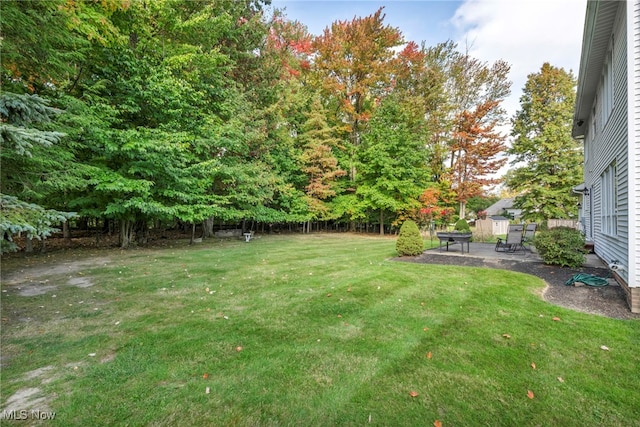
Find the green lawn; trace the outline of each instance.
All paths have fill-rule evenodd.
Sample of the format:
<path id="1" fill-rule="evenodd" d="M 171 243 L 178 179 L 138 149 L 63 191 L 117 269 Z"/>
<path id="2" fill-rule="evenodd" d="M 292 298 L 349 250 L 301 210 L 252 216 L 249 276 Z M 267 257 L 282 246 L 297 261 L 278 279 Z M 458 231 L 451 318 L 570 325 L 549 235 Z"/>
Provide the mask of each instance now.
<path id="1" fill-rule="evenodd" d="M 57 413 L 52 424 L 66 426 L 130 425 L 203 426 L 334 426 L 338 425 L 431 426 L 437 419 L 445 426 L 640 426 L 640 324 L 579 313 L 545 303 L 539 296 L 545 284 L 538 278 L 508 271 L 393 262 L 395 239 L 336 235 L 268 236 L 250 241 L 209 241 L 189 248 L 181 241 L 168 248 L 97 252 L 98 256 L 111 258 L 107 265 L 75 271 L 71 278 L 91 278 L 94 286 L 78 288 L 52 276 L 43 286 L 57 283 L 57 288 L 43 295 L 19 296 L 13 287 L 2 287 L 2 410 L 11 395 L 26 388 L 39 388 L 46 400 L 39 405 Z M 36 262 L 51 262 L 45 255 Z M 15 259 L 2 266 L 11 269 Z"/>

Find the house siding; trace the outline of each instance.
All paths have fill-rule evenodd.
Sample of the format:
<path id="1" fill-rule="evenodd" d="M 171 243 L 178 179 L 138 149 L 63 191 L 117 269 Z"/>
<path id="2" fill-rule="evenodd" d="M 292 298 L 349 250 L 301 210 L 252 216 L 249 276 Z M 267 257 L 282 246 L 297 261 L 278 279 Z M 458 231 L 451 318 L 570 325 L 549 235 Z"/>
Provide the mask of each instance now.
<path id="1" fill-rule="evenodd" d="M 591 204 L 585 203 L 586 207 L 592 210 L 592 215 L 586 212 L 585 221 L 594 221 L 586 227 L 592 226 L 595 253 L 608 263 L 616 259 L 620 265 L 629 266 L 628 236 L 630 232 L 629 209 L 629 188 L 627 184 L 628 170 L 628 123 L 627 108 L 628 104 L 627 55 L 627 36 L 626 32 L 627 10 L 625 2 L 619 2 L 614 28 L 612 66 L 613 76 L 614 106 L 605 124 L 601 122 L 603 103 L 597 96 L 593 106 L 596 110 L 590 115 L 585 143 L 585 185 L 592 190 Z M 617 230 L 614 236 L 602 232 L 602 203 L 603 189 L 601 185 L 601 175 L 615 160 L 617 171 L 617 197 L 618 205 Z M 620 277 L 628 282 L 628 270 L 620 271 Z M 597 125 L 595 133 L 593 123 L 595 119 Z"/>
<path id="2" fill-rule="evenodd" d="M 628 86 L 627 91 L 629 95 L 628 108 L 628 133 L 629 137 L 627 151 L 627 156 L 632 167 L 628 170 L 629 185 L 628 190 L 632 198 L 629 204 L 628 214 L 630 219 L 628 253 L 632 254 L 628 266 L 627 285 L 626 289 L 629 302 L 633 312 L 640 312 L 640 259 L 637 255 L 640 251 L 640 206 L 640 116 L 639 112 L 640 104 L 640 0 L 629 2 L 627 13 L 627 19 L 632 30 L 628 32 L 628 42 L 627 55 L 629 59 L 628 70 Z"/>
<path id="3" fill-rule="evenodd" d="M 640 0 L 622 1 L 588 1 L 577 95 L 572 135 L 584 140 L 584 186 L 586 190 L 582 202 L 583 209 L 581 213 L 587 238 L 593 241 L 596 254 L 606 262 L 616 261 L 621 268 L 615 269 L 614 275 L 624 290 L 632 312 L 640 313 L 640 243 Z M 612 105 L 610 94 L 613 94 L 613 109 L 604 110 Z M 612 207 L 615 201 L 615 216 Z"/>

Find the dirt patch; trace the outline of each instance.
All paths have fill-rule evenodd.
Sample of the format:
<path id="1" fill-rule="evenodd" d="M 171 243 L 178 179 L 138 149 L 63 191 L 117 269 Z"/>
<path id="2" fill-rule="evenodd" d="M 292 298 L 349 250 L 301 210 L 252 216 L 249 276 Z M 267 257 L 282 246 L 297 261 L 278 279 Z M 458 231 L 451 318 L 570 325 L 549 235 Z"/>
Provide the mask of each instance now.
<path id="1" fill-rule="evenodd" d="M 106 265 L 110 262 L 110 258 L 99 257 L 80 260 L 57 263 L 53 262 L 42 265 L 27 266 L 22 268 L 18 268 L 12 271 L 7 272 L 3 268 L 2 275 L 2 282 L 6 285 L 14 285 L 31 284 L 39 281 L 42 277 L 62 276 L 74 274 L 86 268 Z"/>
<path id="2" fill-rule="evenodd" d="M 578 311 L 619 319 L 640 319 L 640 314 L 631 313 L 626 301 L 623 289 L 614 281 L 610 281 L 611 285 L 603 287 L 579 286 L 566 286 L 565 282 L 578 273 L 585 273 L 601 277 L 609 277 L 609 272 L 606 268 L 586 267 L 575 269 L 546 265 L 540 262 L 529 262 L 495 259 L 486 259 L 475 257 L 449 256 L 425 252 L 421 256 L 396 258 L 397 261 L 446 265 L 457 265 L 500 269 L 520 272 L 532 275 L 543 279 L 548 285 L 542 294 L 543 298 L 550 303 Z"/>
<path id="3" fill-rule="evenodd" d="M 44 366 L 46 367 L 39 368 L 29 372 L 25 373 L 22 379 L 24 381 L 26 381 L 42 377 L 49 372 L 54 369 L 53 366 Z M 43 382 L 47 382 L 50 380 L 43 380 Z"/>
<path id="4" fill-rule="evenodd" d="M 6 405 L 2 412 L 4 413 L 13 412 L 38 410 L 39 411 L 44 411 L 48 410 L 47 403 L 47 398 L 42 394 L 42 390 L 37 387 L 31 387 L 29 388 L 23 388 L 19 390 L 7 399 Z"/>
<path id="5" fill-rule="evenodd" d="M 73 277 L 68 280 L 68 284 L 74 286 L 81 288 L 85 288 L 93 286 L 93 281 L 88 277 Z"/>
<path id="6" fill-rule="evenodd" d="M 42 295 L 54 290 L 58 287 L 54 285 L 43 285 L 36 283 L 31 283 L 23 287 L 18 287 L 18 295 L 23 296 L 33 296 Z"/>
<path id="7" fill-rule="evenodd" d="M 21 296 L 27 297 L 41 295 L 49 293 L 57 289 L 61 285 L 65 284 L 82 288 L 92 287 L 94 283 L 90 277 L 84 276 L 78 276 L 84 269 L 107 265 L 112 260 L 104 257 L 97 257 L 81 260 L 61 262 L 50 262 L 43 264 L 28 266 L 20 266 L 10 270 L 3 268 L 2 275 L 3 292 L 7 292 L 7 288 L 11 289 Z"/>
<path id="8" fill-rule="evenodd" d="M 0 412 L 4 414 L 12 413 L 17 414 L 21 414 L 25 417 L 33 411 L 42 412 L 50 411 L 49 405 L 49 400 L 40 387 L 23 387 L 18 390 L 6 400 L 5 405 Z M 32 382 L 35 380 L 40 380 L 40 386 L 51 382 L 54 378 L 54 366 L 46 366 L 25 373 L 18 381 L 23 382 Z"/>

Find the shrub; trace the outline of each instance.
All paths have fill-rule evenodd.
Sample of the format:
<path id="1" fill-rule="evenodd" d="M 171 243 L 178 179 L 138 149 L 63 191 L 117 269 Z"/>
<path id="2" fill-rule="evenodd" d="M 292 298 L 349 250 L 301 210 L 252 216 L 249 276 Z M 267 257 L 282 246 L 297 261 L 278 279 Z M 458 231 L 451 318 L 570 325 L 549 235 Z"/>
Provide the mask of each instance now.
<path id="1" fill-rule="evenodd" d="M 466 220 L 461 218 L 455 223 L 454 228 L 455 231 L 468 232 L 470 232 L 470 228 Z"/>
<path id="2" fill-rule="evenodd" d="M 417 226 L 415 222 L 411 220 L 407 220 L 402 225 L 396 243 L 396 249 L 399 256 L 413 256 L 420 255 L 424 249 L 424 243 Z"/>
<path id="3" fill-rule="evenodd" d="M 567 227 L 558 227 L 556 228 L 539 231 L 534 239 L 534 246 L 542 258 L 545 264 L 556 265 L 574 268 L 582 266 L 586 260 L 585 253 L 585 240 L 583 234 L 578 230 Z"/>

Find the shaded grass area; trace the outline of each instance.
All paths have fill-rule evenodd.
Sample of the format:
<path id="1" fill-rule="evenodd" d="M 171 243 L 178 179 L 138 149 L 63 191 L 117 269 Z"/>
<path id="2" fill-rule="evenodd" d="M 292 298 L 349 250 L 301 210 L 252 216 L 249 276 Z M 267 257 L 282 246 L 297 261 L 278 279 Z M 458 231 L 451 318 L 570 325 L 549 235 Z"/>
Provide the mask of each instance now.
<path id="1" fill-rule="evenodd" d="M 56 417 L 54 423 L 64 425 L 429 425 L 439 419 L 443 425 L 640 425 L 640 393 L 637 383 L 640 349 L 640 322 L 615 320 L 570 311 L 541 301 L 542 280 L 523 274 L 499 270 L 390 262 L 395 253 L 393 239 L 339 235 L 264 237 L 250 241 L 212 241 L 196 246 L 111 252 L 109 265 L 80 272 L 96 284 L 82 289 L 61 285 L 52 293 L 24 298 L 9 288 L 2 298 L 2 409 L 10 395 L 25 387 L 40 387 Z M 26 373 L 51 365 L 50 378 L 27 378 Z"/>

